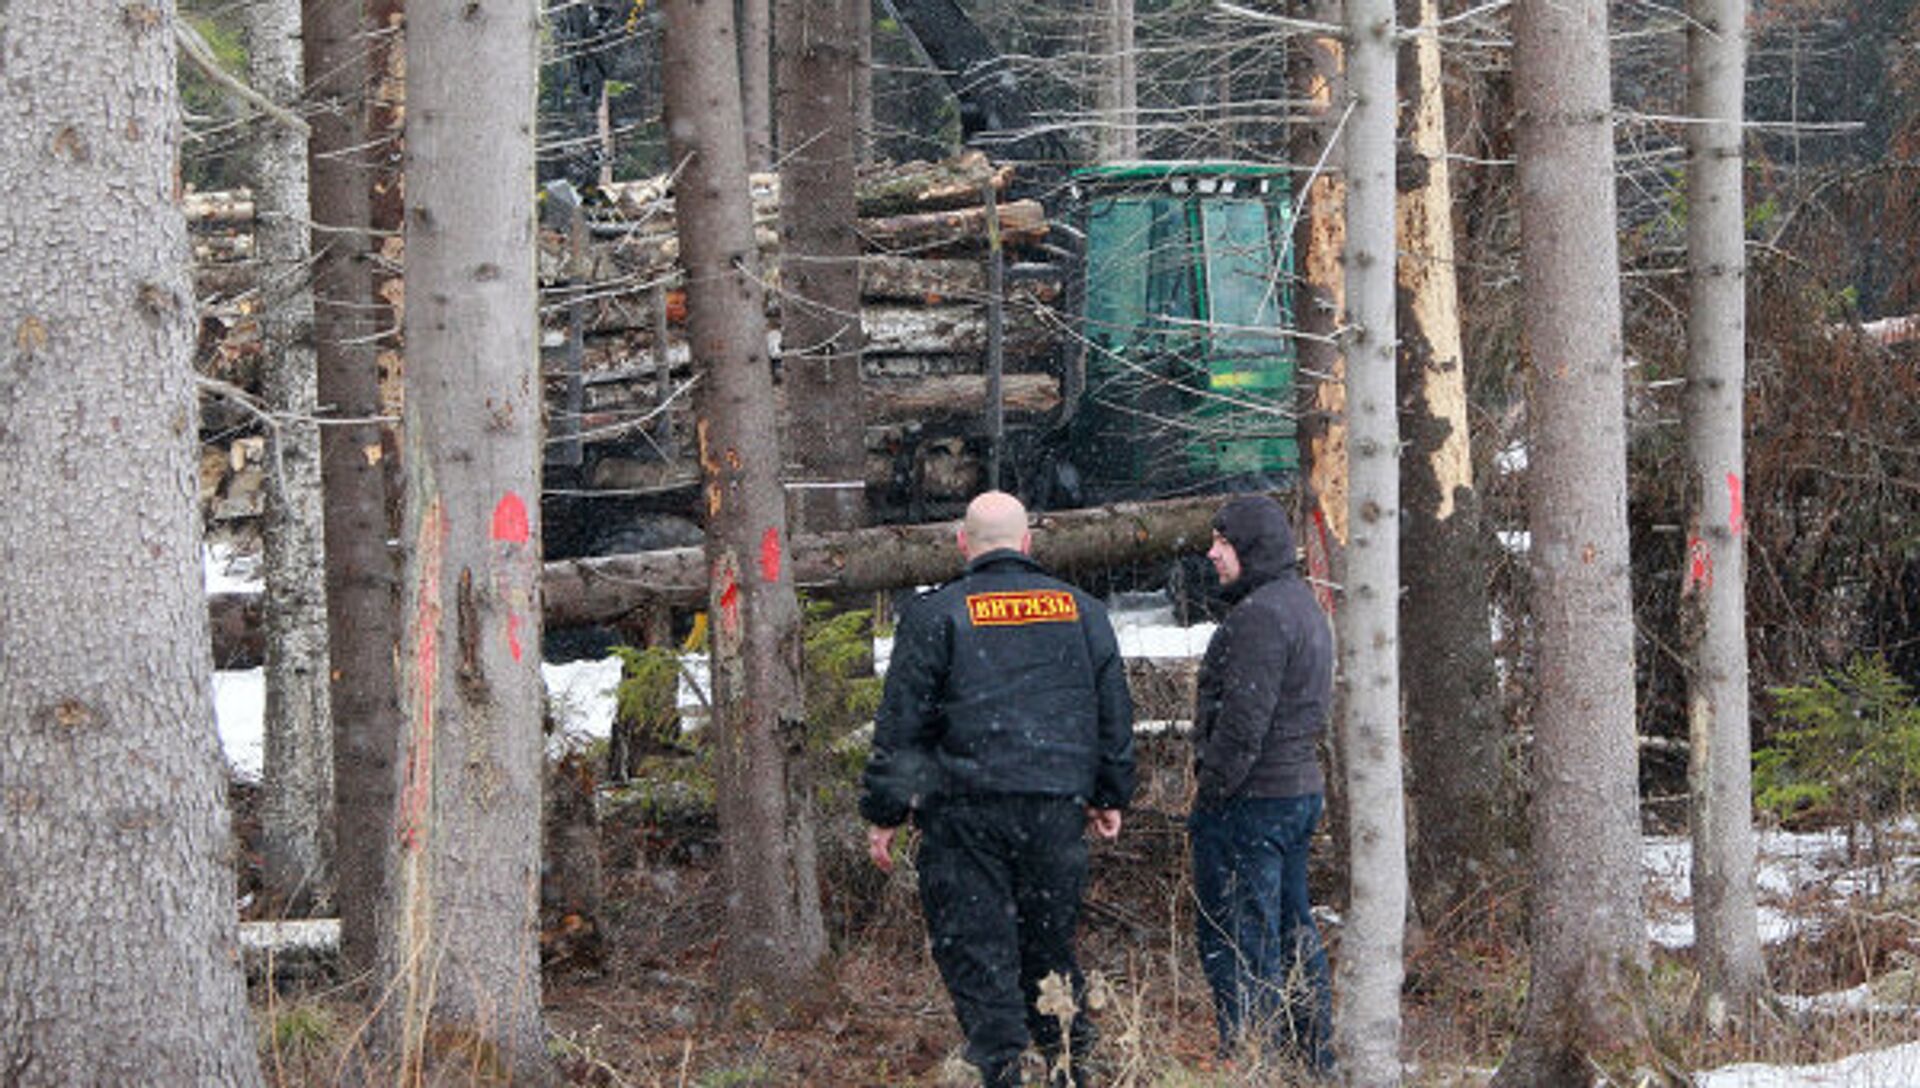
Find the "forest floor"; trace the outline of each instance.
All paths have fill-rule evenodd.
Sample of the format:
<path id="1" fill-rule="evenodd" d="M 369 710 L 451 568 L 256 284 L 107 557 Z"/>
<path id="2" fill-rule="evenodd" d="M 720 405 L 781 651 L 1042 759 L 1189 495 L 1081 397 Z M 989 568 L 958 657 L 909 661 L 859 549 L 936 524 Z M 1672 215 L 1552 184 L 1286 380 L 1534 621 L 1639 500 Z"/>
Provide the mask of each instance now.
<path id="1" fill-rule="evenodd" d="M 622 1088 L 732 1088 L 736 1086 L 962 1086 L 978 1083 L 959 1055 L 961 1037 L 926 945 L 910 864 L 885 877 L 865 861 L 862 828 L 847 812 L 822 829 L 821 873 L 832 953 L 823 984 L 800 1008 L 783 1017 L 727 1005 L 715 981 L 725 910 L 717 830 L 708 817 L 662 821 L 638 805 L 611 808 L 601 824 L 604 929 L 596 945 L 551 944 L 544 996 L 552 1052 L 571 1083 Z M 1685 1012 L 1694 986 L 1685 935 L 1662 937 L 1662 927 L 1685 921 L 1684 880 L 1659 862 L 1679 840 L 1649 838 L 1648 894 L 1654 963 L 1654 1040 L 1679 1068 L 1707 1070 L 1743 1061 L 1787 1067 L 1920 1040 L 1920 916 L 1909 871 L 1887 857 L 1912 855 L 1912 843 L 1890 840 L 1879 861 L 1861 868 L 1843 836 L 1796 836 L 1774 865 L 1800 866 L 1762 880 L 1773 982 L 1784 993 L 1828 995 L 1799 1001 L 1750 1037 L 1702 1041 Z M 1158 1088 L 1229 1088 L 1307 1083 L 1245 1059 L 1226 1069 L 1214 1061 L 1210 1006 L 1193 948 L 1183 820 L 1184 762 L 1178 741 L 1142 740 L 1143 790 L 1118 843 L 1096 843 L 1079 947 L 1083 969 L 1104 982 L 1105 1006 L 1096 1008 L 1109 1084 Z M 1409 945 L 1402 1044 L 1409 1086 L 1483 1085 L 1518 1028 L 1527 974 L 1517 887 Z M 270 1082 L 284 1086 L 333 1084 L 359 1012 L 326 983 L 270 989 L 253 986 Z M 1316 903 L 1335 903 L 1340 885 L 1325 834 L 1315 864 Z M 1714 1084 L 1868 1084 L 1865 1080 L 1790 1078 L 1710 1082 Z M 1323 928 L 1336 963 L 1341 939 L 1337 910 L 1324 911 Z"/>

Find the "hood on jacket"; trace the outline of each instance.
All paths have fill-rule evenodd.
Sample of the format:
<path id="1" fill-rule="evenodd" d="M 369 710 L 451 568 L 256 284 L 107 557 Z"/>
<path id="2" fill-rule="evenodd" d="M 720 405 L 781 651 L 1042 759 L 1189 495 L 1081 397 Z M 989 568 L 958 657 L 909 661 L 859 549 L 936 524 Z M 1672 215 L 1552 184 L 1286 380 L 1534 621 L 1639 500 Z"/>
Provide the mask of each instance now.
<path id="1" fill-rule="evenodd" d="M 1234 549 L 1241 566 L 1241 576 L 1227 590 L 1236 597 L 1295 568 L 1297 562 L 1293 535 L 1286 511 L 1276 500 L 1264 495 L 1243 495 L 1229 499 L 1214 516 L 1213 527 Z"/>

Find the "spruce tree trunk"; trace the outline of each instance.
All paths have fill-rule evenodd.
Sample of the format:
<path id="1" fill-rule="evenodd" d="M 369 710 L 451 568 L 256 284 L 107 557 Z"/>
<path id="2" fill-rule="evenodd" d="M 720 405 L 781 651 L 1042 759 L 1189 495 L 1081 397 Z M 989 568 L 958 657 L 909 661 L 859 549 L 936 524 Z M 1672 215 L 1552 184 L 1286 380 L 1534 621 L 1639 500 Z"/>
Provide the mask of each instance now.
<path id="1" fill-rule="evenodd" d="M 214 719 L 196 493 L 197 390 L 191 360 L 197 325 L 175 164 L 179 127 L 172 5 L 16 4 L 4 15 L 5 94 L 0 94 L 0 178 L 12 195 L 0 211 L 0 483 L 0 801 L 0 1082 L 24 1086 L 135 1084 L 256 1085 L 261 1082 L 238 957 L 225 772 Z M 113 456 L 115 472 L 90 471 L 91 458 Z"/>
<path id="2" fill-rule="evenodd" d="M 1688 566 L 1683 579 L 1682 627 L 1689 655 L 1688 704 L 1691 737 L 1689 775 L 1694 856 L 1691 879 L 1703 1014 L 1716 1031 L 1731 1017 L 1749 1017 L 1768 986 L 1758 930 L 1751 796 L 1751 749 L 1745 610 L 1746 567 L 1743 501 L 1744 466 L 1745 284 L 1742 130 L 1747 6 L 1742 0 L 1695 0 L 1689 6 L 1689 93 L 1688 160 L 1689 361 L 1686 412 L 1689 461 Z"/>
<path id="3" fill-rule="evenodd" d="M 398 810 L 395 942 L 390 966 L 405 1079 L 462 1062 L 519 1082 L 539 1083 L 551 1077 L 541 1022 L 537 927 L 544 691 L 540 676 L 539 511 L 541 413 L 536 324 L 534 181 L 535 18 L 525 5 L 505 0 L 477 0 L 456 6 L 415 6 L 407 22 L 406 195 L 406 621 L 401 670 L 406 736 Z"/>
<path id="4" fill-rule="evenodd" d="M 782 1006 L 806 996 L 827 951 L 820 902 L 800 682 L 801 650 L 800 616 L 793 585 L 758 257 L 753 237 L 735 67 L 735 36 L 730 6 L 706 0 L 667 0 L 663 84 L 672 158 L 682 171 L 676 194 L 689 287 L 689 340 L 698 350 L 695 401 L 706 518 L 718 812 L 729 895 L 721 969 L 723 984 L 742 1009 L 760 1001 Z"/>
<path id="5" fill-rule="evenodd" d="M 774 0 L 735 0 L 739 17 L 738 40 L 739 83 L 743 114 L 744 136 L 749 171 L 767 171 L 772 169 L 774 140 L 773 121 L 773 83 L 771 67 L 771 48 L 774 37 L 773 14 Z"/>
<path id="6" fill-rule="evenodd" d="M 860 241 L 857 235 L 852 86 L 856 49 L 845 1 L 780 0 L 777 19 L 778 103 L 783 198 L 780 203 L 781 364 L 786 396 L 791 489 L 787 506 L 794 533 L 857 528 L 866 523 L 864 413 L 861 394 Z"/>
<path id="7" fill-rule="evenodd" d="M 1138 127 L 1138 72 L 1135 51 L 1135 6 L 1133 0 L 1095 0 L 1097 25 L 1096 54 L 1100 59 L 1100 72 L 1096 86 L 1096 143 L 1098 160 L 1105 162 L 1137 158 L 1139 154 Z"/>
<path id="8" fill-rule="evenodd" d="M 1536 655 L 1531 825 L 1530 985 L 1522 1029 L 1494 1081 L 1508 1088 L 1586 1088 L 1600 1068 L 1628 1072 L 1648 1053 L 1642 987 L 1648 962 L 1641 893 L 1626 487 L 1624 364 L 1617 251 L 1606 0 L 1520 0 L 1514 14 L 1521 265 L 1529 371 L 1528 505 Z"/>
<path id="9" fill-rule="evenodd" d="M 1403 165 L 1399 172 L 1399 388 L 1404 449 L 1401 462 L 1404 683 L 1412 814 L 1412 887 L 1418 918 L 1431 927 L 1515 874 L 1523 839 L 1518 779 L 1500 709 L 1489 619 L 1488 554 L 1473 477 L 1457 283 L 1437 0 L 1399 0 L 1403 24 L 1419 29 L 1401 45 Z"/>
<path id="10" fill-rule="evenodd" d="M 1342 730 L 1347 794 L 1351 894 L 1337 972 L 1335 1031 L 1346 1084 L 1358 1087 L 1399 1085 L 1400 995 L 1407 890 L 1400 734 L 1399 631 L 1399 477 L 1395 350 L 1395 196 L 1396 44 L 1393 0 L 1345 0 L 1349 44 L 1347 86 L 1352 105 L 1345 140 L 1346 193 L 1347 403 L 1350 484 L 1344 624 L 1338 650 L 1340 683 L 1344 690 Z"/>
<path id="11" fill-rule="evenodd" d="M 256 119 L 251 177 L 256 209 L 254 232 L 262 293 L 263 395 L 276 420 L 268 435 L 263 551 L 266 623 L 262 849 L 265 886 L 291 916 L 331 912 L 333 885 L 333 761 L 320 438 L 318 425 L 313 293 L 308 276 L 310 256 L 308 166 L 305 136 L 276 119 Z M 249 75 L 254 89 L 278 105 L 297 109 L 304 89 L 300 34 L 300 0 L 257 0 L 246 7 Z"/>
<path id="12" fill-rule="evenodd" d="M 367 979 L 379 962 L 381 912 L 387 893 L 387 845 L 393 836 L 394 776 L 400 722 L 394 675 L 399 578 L 390 541 L 400 531 L 389 512 L 385 451 L 398 448 L 392 428 L 374 421 L 382 410 L 373 342 L 377 331 L 372 284 L 371 196 L 368 172 L 369 20 L 360 2 L 305 0 L 301 13 L 312 130 L 308 142 L 311 217 L 315 226 L 313 286 L 317 397 L 331 423 L 320 431 L 333 744 L 335 904 L 341 920 L 343 973 L 350 979 Z"/>

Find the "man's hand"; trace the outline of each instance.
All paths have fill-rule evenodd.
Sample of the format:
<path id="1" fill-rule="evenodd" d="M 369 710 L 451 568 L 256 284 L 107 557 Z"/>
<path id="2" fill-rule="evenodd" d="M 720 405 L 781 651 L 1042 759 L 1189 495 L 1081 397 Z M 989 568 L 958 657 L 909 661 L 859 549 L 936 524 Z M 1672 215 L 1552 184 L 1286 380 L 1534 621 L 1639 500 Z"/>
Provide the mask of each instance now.
<path id="1" fill-rule="evenodd" d="M 891 851 L 897 828 L 872 826 L 868 830 L 868 847 L 870 860 L 883 872 L 890 873 L 893 866 Z"/>
<path id="2" fill-rule="evenodd" d="M 1110 841 L 1117 839 L 1122 825 L 1122 809 L 1113 809 L 1088 808 L 1088 826 L 1099 838 Z"/>

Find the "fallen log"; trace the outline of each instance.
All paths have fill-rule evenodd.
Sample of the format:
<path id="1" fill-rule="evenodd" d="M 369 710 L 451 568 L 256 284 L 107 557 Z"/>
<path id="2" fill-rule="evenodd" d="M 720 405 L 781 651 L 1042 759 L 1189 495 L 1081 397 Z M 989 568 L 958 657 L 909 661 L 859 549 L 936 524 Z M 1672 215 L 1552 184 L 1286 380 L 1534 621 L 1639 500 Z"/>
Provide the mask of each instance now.
<path id="1" fill-rule="evenodd" d="M 910 214 L 860 220 L 856 227 L 867 249 L 898 253 L 910 251 L 967 247 L 984 250 L 988 242 L 988 211 L 982 206 L 945 211 Z M 1012 249 L 1035 245 L 1045 240 L 1049 227 L 1044 208 L 1036 200 L 1024 199 L 997 205 L 999 234 L 1003 246 Z"/>
<path id="2" fill-rule="evenodd" d="M 1035 556 L 1048 567 L 1084 569 L 1157 562 L 1204 548 L 1210 539 L 1211 518 L 1222 499 L 1211 496 L 1044 513 L 1033 519 Z M 546 623 L 550 627 L 606 623 L 648 604 L 700 607 L 706 603 L 705 555 L 702 548 L 682 548 L 627 555 L 557 561 L 546 565 L 542 582 Z M 809 590 L 862 591 L 937 583 L 955 577 L 963 567 L 950 523 L 886 526 L 797 538 L 790 549 L 796 587 Z"/>
<path id="3" fill-rule="evenodd" d="M 1210 539 L 1212 515 L 1223 499 L 1218 495 L 1044 513 L 1032 517 L 1035 558 L 1053 570 L 1067 572 L 1160 562 L 1205 548 Z M 639 609 L 660 606 L 700 608 L 706 605 L 706 558 L 702 547 L 682 547 L 632 554 L 553 561 L 544 565 L 542 584 L 545 626 L 549 629 L 612 623 Z M 956 576 L 963 567 L 950 522 L 884 526 L 798 538 L 791 549 L 796 587 L 815 591 L 869 591 L 938 583 Z M 210 607 L 221 616 L 214 630 L 216 660 L 244 661 L 243 643 L 258 641 L 261 621 L 257 593 L 210 597 Z M 1169 706 L 1189 697 L 1191 680 L 1176 670 L 1166 681 Z M 685 484 L 695 483 L 690 473 L 681 473 Z"/>

